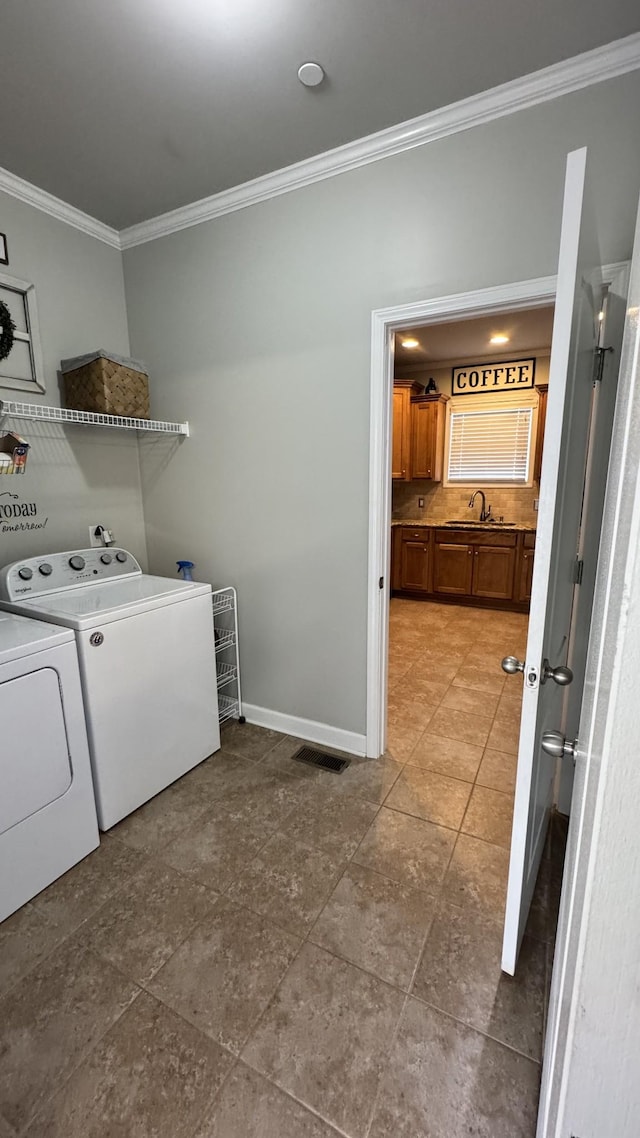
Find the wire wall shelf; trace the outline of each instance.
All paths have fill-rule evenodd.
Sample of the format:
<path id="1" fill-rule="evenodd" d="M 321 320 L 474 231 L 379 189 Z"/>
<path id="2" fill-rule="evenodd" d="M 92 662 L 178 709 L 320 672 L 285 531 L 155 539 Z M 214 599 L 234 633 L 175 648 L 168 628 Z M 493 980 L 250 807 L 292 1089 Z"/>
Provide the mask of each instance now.
<path id="1" fill-rule="evenodd" d="M 104 427 L 183 436 L 188 437 L 190 433 L 189 423 L 166 422 L 157 420 L 136 418 L 75 410 L 38 404 L 32 404 L 8 400 L 0 400 L 0 418 L 26 419 L 61 424 Z"/>
<path id="2" fill-rule="evenodd" d="M 227 587 L 212 591 L 212 595 L 218 698 L 218 715 L 220 724 L 235 718 L 241 723 L 245 722 L 242 710 L 238 640 L 238 624 L 237 593 L 234 587 Z"/>

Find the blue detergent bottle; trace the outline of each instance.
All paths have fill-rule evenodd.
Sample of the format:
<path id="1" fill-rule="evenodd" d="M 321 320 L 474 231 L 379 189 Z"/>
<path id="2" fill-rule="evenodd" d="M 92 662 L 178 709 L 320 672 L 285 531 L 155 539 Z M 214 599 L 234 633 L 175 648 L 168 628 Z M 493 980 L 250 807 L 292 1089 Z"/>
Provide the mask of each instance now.
<path id="1" fill-rule="evenodd" d="M 184 581 L 193 581 L 192 571 L 194 567 L 194 563 L 187 560 L 181 560 L 176 563 L 178 568 L 178 573 L 181 573 Z"/>

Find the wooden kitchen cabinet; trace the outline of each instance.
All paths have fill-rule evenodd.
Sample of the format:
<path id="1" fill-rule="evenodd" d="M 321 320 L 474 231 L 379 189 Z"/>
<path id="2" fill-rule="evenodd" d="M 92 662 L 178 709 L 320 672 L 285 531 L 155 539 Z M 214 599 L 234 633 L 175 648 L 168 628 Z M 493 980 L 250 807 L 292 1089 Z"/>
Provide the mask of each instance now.
<path id="1" fill-rule="evenodd" d="M 392 451 L 392 479 L 411 481 L 411 447 L 412 443 L 411 430 L 411 396 L 422 390 L 419 384 L 409 380 L 394 381 L 393 394 Z"/>
<path id="2" fill-rule="evenodd" d="M 428 479 L 441 482 L 443 474 L 445 428 L 447 396 L 440 394 L 413 396 L 411 402 L 411 474 L 414 479 Z"/>
<path id="3" fill-rule="evenodd" d="M 433 592 L 437 594 L 466 596 L 471 593 L 473 565 L 473 550 L 472 545 L 455 540 L 449 540 L 448 536 L 441 537 L 436 533 L 433 552 L 433 578 L 432 582 Z"/>
<path id="4" fill-rule="evenodd" d="M 474 548 L 473 555 L 472 596 L 500 600 L 512 600 L 514 595 L 514 578 L 516 562 L 516 548 L 486 544 Z M 491 534 L 487 539 L 491 542 Z"/>
<path id="5" fill-rule="evenodd" d="M 430 553 L 431 539 L 430 530 L 426 528 L 422 529 L 402 529 L 400 544 L 400 565 L 399 569 L 400 589 L 415 592 L 430 592 Z"/>
<path id="6" fill-rule="evenodd" d="M 538 410 L 536 434 L 533 477 L 535 481 L 540 482 L 546 417 L 548 389 L 548 385 L 542 385 L 535 387 L 538 394 Z"/>
<path id="7" fill-rule="evenodd" d="M 535 534 L 525 533 L 524 538 L 523 547 L 520 552 L 520 556 L 516 583 L 515 596 L 515 600 L 519 602 L 529 602 L 531 598 L 531 592 L 534 560 Z"/>

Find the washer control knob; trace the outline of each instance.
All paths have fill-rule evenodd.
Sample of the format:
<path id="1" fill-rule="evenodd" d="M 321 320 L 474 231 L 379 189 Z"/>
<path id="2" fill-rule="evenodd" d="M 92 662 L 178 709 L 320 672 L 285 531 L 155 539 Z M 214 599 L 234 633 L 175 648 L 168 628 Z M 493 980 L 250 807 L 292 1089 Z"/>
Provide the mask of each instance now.
<path id="1" fill-rule="evenodd" d="M 30 580 L 33 575 L 32 569 L 27 566 L 22 566 L 18 572 L 18 576 L 23 580 Z"/>
<path id="2" fill-rule="evenodd" d="M 116 553 L 116 560 L 121 563 L 127 562 L 127 555 L 124 551 L 120 551 Z"/>
<path id="3" fill-rule="evenodd" d="M 100 558 L 101 562 L 105 565 L 109 565 L 112 561 L 112 557 L 110 553 L 103 553 Z"/>
<path id="4" fill-rule="evenodd" d="M 42 563 L 39 567 L 39 573 L 44 576 L 48 576 L 52 574 L 52 566 L 48 563 Z"/>
<path id="5" fill-rule="evenodd" d="M 69 564 L 72 569 L 79 571 L 85 568 L 85 562 L 84 558 L 79 555 L 73 555 L 69 560 Z"/>

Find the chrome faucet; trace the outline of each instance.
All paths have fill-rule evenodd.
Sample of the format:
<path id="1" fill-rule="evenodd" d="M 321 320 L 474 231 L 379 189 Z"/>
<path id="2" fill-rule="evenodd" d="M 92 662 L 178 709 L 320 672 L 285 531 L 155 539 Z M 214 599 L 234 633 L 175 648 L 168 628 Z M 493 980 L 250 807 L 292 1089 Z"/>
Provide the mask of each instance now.
<path id="1" fill-rule="evenodd" d="M 480 522 L 485 522 L 491 520 L 491 506 L 486 506 L 486 496 L 482 490 L 476 490 L 472 495 L 468 504 L 470 509 L 474 507 L 476 496 L 480 495 L 482 500 L 482 504 L 479 518 Z"/>

